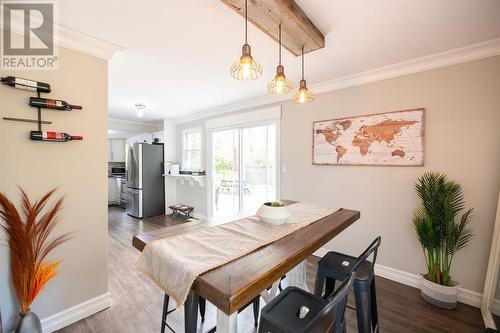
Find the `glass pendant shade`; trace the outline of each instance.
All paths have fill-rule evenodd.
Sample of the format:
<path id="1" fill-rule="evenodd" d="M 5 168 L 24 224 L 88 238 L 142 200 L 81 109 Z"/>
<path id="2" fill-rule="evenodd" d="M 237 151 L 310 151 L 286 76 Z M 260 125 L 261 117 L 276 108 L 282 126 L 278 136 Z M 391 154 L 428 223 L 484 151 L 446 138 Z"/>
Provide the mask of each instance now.
<path id="1" fill-rule="evenodd" d="M 283 95 L 289 93 L 292 88 L 293 90 L 293 81 L 292 81 L 287 78 L 286 77 L 284 73 L 284 68 L 282 65 L 278 65 L 277 68 L 277 73 L 274 79 L 269 82 L 267 86 L 267 89 L 270 93 L 275 94 L 281 94 Z"/>
<path id="2" fill-rule="evenodd" d="M 230 72 L 232 77 L 238 80 L 246 81 L 249 80 L 254 80 L 262 75 L 263 70 L 260 64 L 255 61 L 251 55 L 251 49 L 249 44 L 245 43 L 242 48 L 242 55 L 231 67 Z"/>
<path id="3" fill-rule="evenodd" d="M 308 89 L 306 85 L 306 81 L 302 79 L 300 82 L 300 85 L 298 90 L 293 97 L 293 102 L 301 104 L 310 102 L 314 100 L 314 94 Z"/>

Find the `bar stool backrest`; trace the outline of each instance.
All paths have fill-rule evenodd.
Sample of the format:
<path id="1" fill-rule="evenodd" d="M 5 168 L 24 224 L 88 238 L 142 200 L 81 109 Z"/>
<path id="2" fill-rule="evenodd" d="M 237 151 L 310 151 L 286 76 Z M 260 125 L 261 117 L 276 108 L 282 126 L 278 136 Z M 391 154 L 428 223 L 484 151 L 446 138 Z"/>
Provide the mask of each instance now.
<path id="1" fill-rule="evenodd" d="M 371 270 L 373 271 L 374 266 L 376 261 L 378 249 L 381 243 L 381 236 L 378 236 L 362 254 L 357 258 L 358 260 L 356 265 L 352 268 L 350 272 L 356 272 L 360 265 L 361 266 L 373 253 L 373 258 L 371 264 Z"/>
<path id="2" fill-rule="evenodd" d="M 348 295 L 353 285 L 355 278 L 355 274 L 351 273 L 343 282 L 333 295 L 332 301 L 325 306 L 316 316 L 303 331 L 305 333 L 314 333 L 337 332 L 344 321 L 345 309 Z"/>

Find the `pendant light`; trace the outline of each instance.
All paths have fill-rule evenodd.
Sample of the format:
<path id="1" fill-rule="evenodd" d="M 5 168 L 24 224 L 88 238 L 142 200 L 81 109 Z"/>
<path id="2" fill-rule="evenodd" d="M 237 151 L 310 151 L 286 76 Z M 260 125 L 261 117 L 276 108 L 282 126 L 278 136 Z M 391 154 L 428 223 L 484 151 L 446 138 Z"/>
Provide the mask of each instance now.
<path id="1" fill-rule="evenodd" d="M 261 76 L 263 71 L 261 65 L 256 62 L 251 55 L 251 50 L 250 46 L 247 42 L 247 32 L 248 21 L 247 12 L 247 0 L 245 0 L 245 42 L 242 48 L 242 56 L 231 66 L 230 71 L 232 77 L 238 80 L 254 80 Z"/>
<path id="2" fill-rule="evenodd" d="M 281 45 L 282 47 L 281 38 L 281 24 L 279 24 L 279 63 L 277 67 L 277 72 L 275 78 L 268 83 L 267 88 L 268 91 L 273 94 L 280 94 L 284 95 L 290 92 L 293 87 L 293 82 L 286 77 L 284 73 L 284 68 L 281 63 Z"/>
<path id="3" fill-rule="evenodd" d="M 293 97 L 293 101 L 296 103 L 306 103 L 310 102 L 314 100 L 314 94 L 307 88 L 305 79 L 304 78 L 304 48 L 302 45 L 302 79 L 301 79 L 299 88 L 295 95 Z"/>

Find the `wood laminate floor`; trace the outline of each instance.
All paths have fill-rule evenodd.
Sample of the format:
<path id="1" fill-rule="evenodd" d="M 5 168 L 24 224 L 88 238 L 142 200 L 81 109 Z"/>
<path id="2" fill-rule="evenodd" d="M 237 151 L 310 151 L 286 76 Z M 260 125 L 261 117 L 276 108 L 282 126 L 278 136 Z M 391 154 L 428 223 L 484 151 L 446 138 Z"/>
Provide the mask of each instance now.
<path id="1" fill-rule="evenodd" d="M 116 332 L 144 333 L 159 332 L 163 297 L 161 290 L 147 278 L 135 269 L 134 264 L 139 252 L 132 247 L 131 242 L 132 236 L 138 233 L 149 231 L 180 223 L 182 219 L 171 219 L 166 216 L 162 216 L 140 220 L 127 216 L 122 209 L 113 207 L 109 211 L 109 290 L 112 296 L 112 306 L 105 310 L 60 330 L 59 332 L 91 332 L 95 333 Z M 433 332 L 473 333 L 484 332 L 484 326 L 479 309 L 460 303 L 456 310 L 450 311 L 436 308 L 422 300 L 417 289 L 377 277 L 377 292 L 380 327 L 382 333 L 416 332 L 420 333 Z M 251 306 L 238 316 L 239 332 L 254 332 Z M 179 333 L 183 333 L 183 311 L 180 309 L 169 315 L 168 323 Z M 216 323 L 216 309 L 208 303 L 206 323 L 199 325 L 199 332 L 206 331 Z M 308 261 L 308 283 L 312 291 L 315 274 L 317 258 L 311 257 Z M 348 309 L 346 315 L 348 326 L 348 332 L 356 332 L 356 316 L 353 310 Z M 353 305 L 352 294 L 349 298 L 349 303 Z"/>

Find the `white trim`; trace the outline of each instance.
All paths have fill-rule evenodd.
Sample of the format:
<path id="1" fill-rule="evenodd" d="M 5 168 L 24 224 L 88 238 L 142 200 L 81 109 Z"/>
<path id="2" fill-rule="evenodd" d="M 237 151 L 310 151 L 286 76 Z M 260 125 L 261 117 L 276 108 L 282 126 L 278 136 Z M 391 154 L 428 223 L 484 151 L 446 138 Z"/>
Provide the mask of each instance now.
<path id="1" fill-rule="evenodd" d="M 203 128 L 200 126 L 196 127 L 188 128 L 181 130 L 181 170 L 194 171 L 201 171 L 203 168 Z M 197 149 L 187 149 L 186 144 L 186 136 L 189 134 L 195 134 L 199 132 L 200 138 L 200 147 Z M 194 152 L 192 151 L 200 151 L 200 164 L 197 166 L 186 166 L 186 151 Z"/>
<path id="2" fill-rule="evenodd" d="M 500 37 L 482 42 L 410 60 L 370 70 L 347 76 L 310 85 L 309 88 L 317 94 L 365 84 L 416 73 L 472 61 L 490 57 L 500 55 Z M 284 101 L 290 100 L 290 95 L 272 95 L 267 95 L 200 111 L 189 115 L 178 117 L 173 120 L 177 123 L 182 123 L 221 114 L 228 113 L 242 109 L 267 105 Z"/>
<path id="3" fill-rule="evenodd" d="M 417 274 L 407 272 L 379 264 L 375 264 L 375 275 L 406 285 L 419 289 L 420 287 L 420 276 Z M 481 305 L 482 297 L 481 293 L 462 288 L 460 288 L 458 294 L 458 298 L 459 302 L 473 306 L 479 308 Z M 323 257 L 329 250 L 325 248 L 321 248 L 315 252 L 314 255 L 319 257 Z"/>
<path id="4" fill-rule="evenodd" d="M 213 156 L 212 137 L 212 131 L 207 128 L 205 130 L 206 145 L 205 146 L 206 157 L 205 161 L 207 181 L 206 194 L 206 212 L 208 217 L 213 217 L 213 202 L 212 204 L 213 196 L 212 190 L 214 179 L 213 181 L 214 176 L 212 160 Z"/>
<path id="5" fill-rule="evenodd" d="M 106 60 L 110 60 L 116 53 L 125 51 L 125 47 L 119 45 L 111 42 L 106 41 L 72 29 L 60 25 L 54 27 L 59 30 L 59 38 L 56 42 L 59 46 Z"/>
<path id="6" fill-rule="evenodd" d="M 54 36 L 57 36 L 54 41 L 56 45 L 79 52 L 107 60 L 110 60 L 116 53 L 124 51 L 125 47 L 119 45 L 69 28 L 58 24 L 54 22 Z M 11 21 L 10 31 L 22 35 L 24 35 L 23 19 L 17 19 Z M 20 16 L 20 14 L 13 13 L 12 15 Z"/>
<path id="7" fill-rule="evenodd" d="M 215 119 L 210 119 L 206 121 L 206 129 L 222 128 L 241 125 L 246 124 L 278 119 L 281 117 L 281 106 L 273 106 L 273 107 L 247 112 L 237 114 L 224 117 L 220 117 Z"/>
<path id="8" fill-rule="evenodd" d="M 375 274 L 378 276 L 410 286 L 416 288 L 420 288 L 420 281 L 421 277 L 419 275 L 410 273 L 389 267 L 377 264 L 375 266 Z"/>
<path id="9" fill-rule="evenodd" d="M 108 292 L 104 294 L 96 297 L 50 316 L 41 320 L 43 333 L 53 332 L 92 315 L 111 306 L 112 302 L 110 293 Z"/>
<path id="10" fill-rule="evenodd" d="M 484 297 L 482 301 L 481 310 L 485 326 L 489 328 L 497 329 L 497 326 L 491 313 L 492 313 L 494 308 L 495 294 L 497 289 L 498 277 L 500 265 L 500 192 L 499 195 L 497 206 L 495 222 L 491 244 L 487 270 L 483 292 Z"/>
<path id="11" fill-rule="evenodd" d="M 319 84 L 310 86 L 314 92 L 319 93 L 346 88 L 397 77 L 444 67 L 467 62 L 485 58 L 493 56 L 500 55 L 500 38 L 462 47 L 409 60 L 348 76 L 323 82 Z"/>

